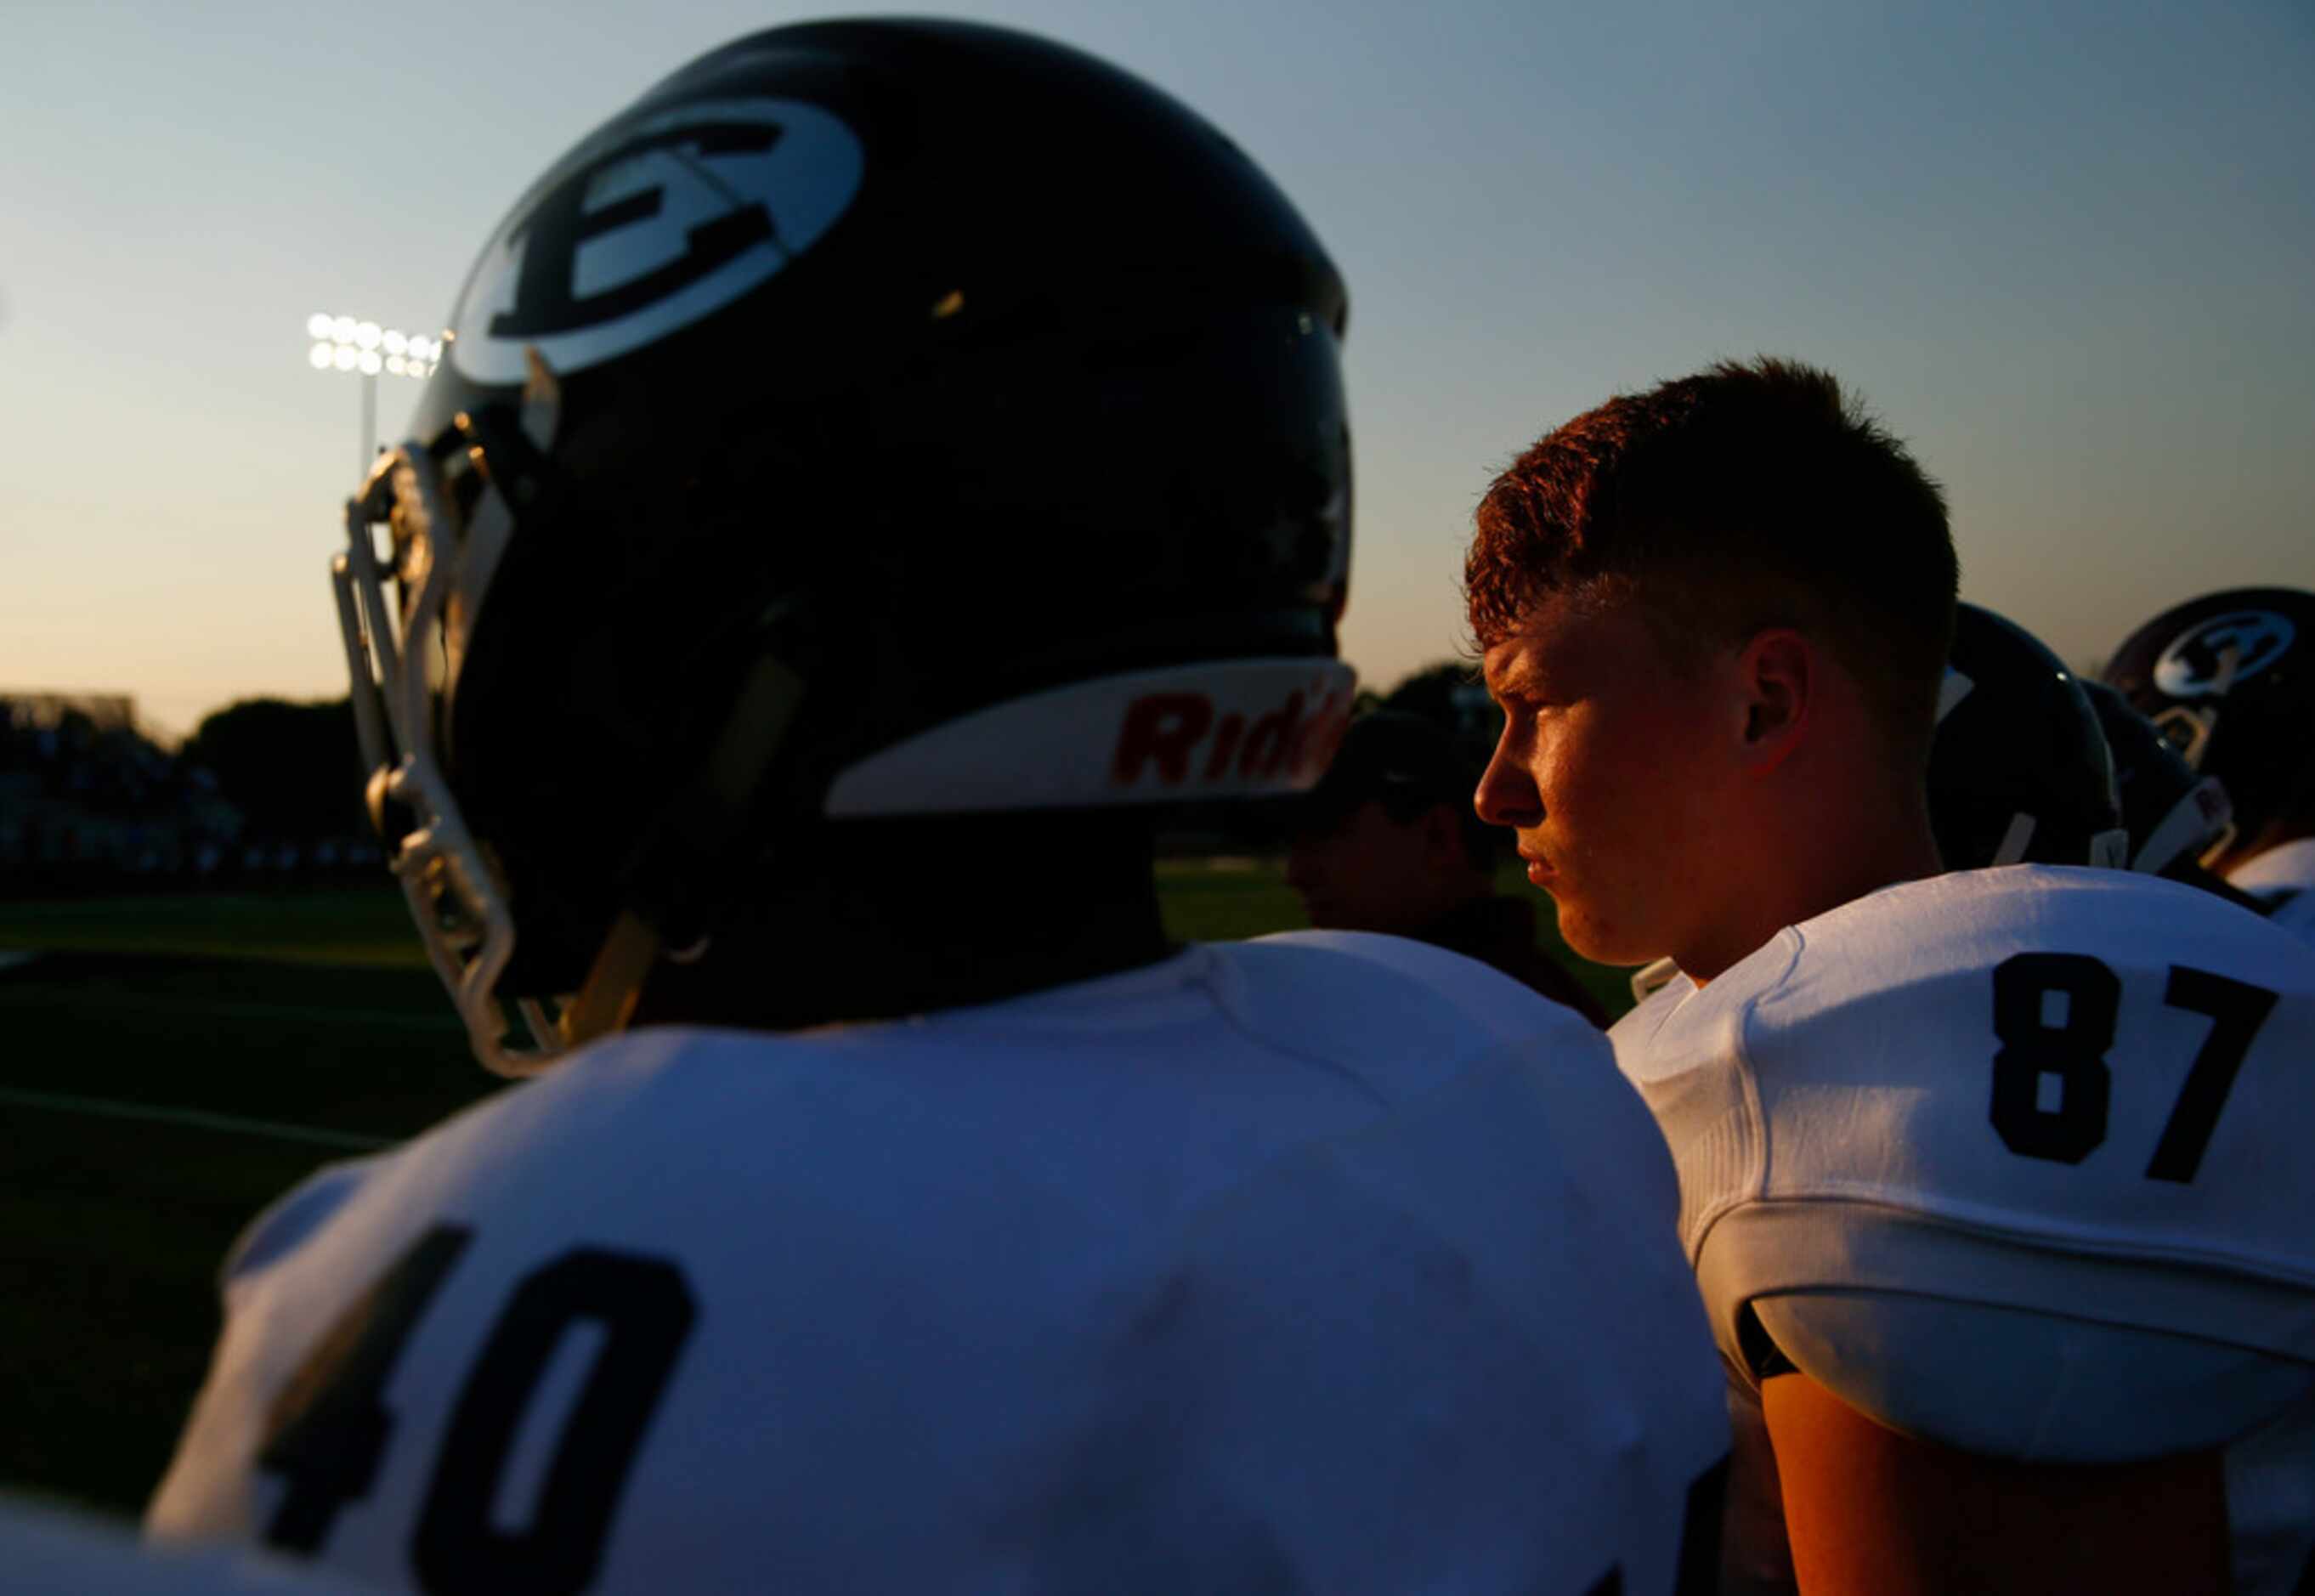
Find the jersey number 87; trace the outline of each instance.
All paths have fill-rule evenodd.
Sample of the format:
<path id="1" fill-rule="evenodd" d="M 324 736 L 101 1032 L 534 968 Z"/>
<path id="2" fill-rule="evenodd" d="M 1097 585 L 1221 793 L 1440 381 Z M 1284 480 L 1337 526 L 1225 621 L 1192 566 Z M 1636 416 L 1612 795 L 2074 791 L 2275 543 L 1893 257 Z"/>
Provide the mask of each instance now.
<path id="1" fill-rule="evenodd" d="M 2023 952 L 2003 962 L 1993 971 L 1993 1030 L 2003 1045 L 1994 1055 L 1990 1118 L 2007 1148 L 2018 1155 L 2069 1164 L 2080 1163 L 2107 1139 L 2112 1073 L 2105 1056 L 2114 1044 L 2123 987 L 2112 969 L 2093 956 L 2074 953 Z M 2277 999 L 2275 992 L 2205 971 L 2171 965 L 2163 999 L 2166 1006 L 2210 1016 L 2214 1024 L 2194 1061 L 2144 1173 L 2147 1178 L 2183 1183 L 2194 1180 L 2244 1057 Z M 2054 995 L 2064 999 L 2054 1017 L 2049 1000 Z"/>

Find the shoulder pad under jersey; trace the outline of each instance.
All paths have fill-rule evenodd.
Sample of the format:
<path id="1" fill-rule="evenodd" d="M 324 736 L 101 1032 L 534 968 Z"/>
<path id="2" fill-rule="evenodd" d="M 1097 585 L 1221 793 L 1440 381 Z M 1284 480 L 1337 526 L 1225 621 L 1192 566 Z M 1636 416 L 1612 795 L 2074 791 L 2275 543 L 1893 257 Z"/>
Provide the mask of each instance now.
<path id="1" fill-rule="evenodd" d="M 2315 1117 L 2315 960 L 2287 933 L 2216 897 L 2151 877 L 2084 869 L 2027 866 L 1957 873 L 1886 889 L 1792 928 L 1676 1005 L 1635 1013 L 1614 1034 L 1619 1062 L 1656 1113 L 1681 1170 L 1682 1231 L 1725 1354 L 1736 1363 L 1745 1305 L 1775 1293 L 1849 1288 L 1909 1292 L 2188 1335 L 2212 1334 L 2281 1357 L 2315 1358 L 2315 1163 L 2302 1155 Z"/>

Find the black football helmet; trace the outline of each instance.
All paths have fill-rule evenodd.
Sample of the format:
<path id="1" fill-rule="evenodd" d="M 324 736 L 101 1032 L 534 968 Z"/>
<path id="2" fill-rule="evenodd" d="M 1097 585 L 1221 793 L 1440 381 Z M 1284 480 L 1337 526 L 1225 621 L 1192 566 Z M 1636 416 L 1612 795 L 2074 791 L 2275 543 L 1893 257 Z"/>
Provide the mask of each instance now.
<path id="1" fill-rule="evenodd" d="M 2195 773 L 2174 746 L 2115 688 L 2101 681 L 2080 681 L 2096 714 L 2114 762 L 2124 823 L 2130 838 L 2129 869 L 2156 875 L 2193 862 L 2232 831 L 2231 805 L 2224 785 L 2214 777 Z"/>
<path id="2" fill-rule="evenodd" d="M 2255 838 L 2274 820 L 2315 802 L 2315 593 L 2284 588 L 2244 588 L 2215 592 L 2164 612 L 2133 632 L 2118 648 L 2104 674 L 2107 680 L 2159 727 L 2194 769 L 2220 779 L 2232 802 L 2237 834 Z"/>
<path id="3" fill-rule="evenodd" d="M 2044 643 L 2013 623 L 1978 605 L 1959 603 L 1927 778 L 1932 827 L 1941 856 L 1949 871 L 2029 863 L 2123 866 L 2127 855 L 2113 764 L 2094 710 L 2076 678 Z"/>
<path id="4" fill-rule="evenodd" d="M 741 869 L 847 818 L 1180 802 L 1302 790 L 1322 769 L 1350 703 L 1349 671 L 1334 656 L 1349 557 L 1350 448 L 1339 368 L 1346 296 L 1325 251 L 1285 198 L 1222 133 L 1147 84 L 1071 49 L 1003 29 L 934 21 L 843 21 L 776 29 L 687 65 L 578 144 L 518 200 L 465 282 L 411 431 L 351 500 L 335 577 L 373 804 L 432 955 L 487 1065 L 519 1075 L 624 1022 L 651 962 L 696 942 Z"/>

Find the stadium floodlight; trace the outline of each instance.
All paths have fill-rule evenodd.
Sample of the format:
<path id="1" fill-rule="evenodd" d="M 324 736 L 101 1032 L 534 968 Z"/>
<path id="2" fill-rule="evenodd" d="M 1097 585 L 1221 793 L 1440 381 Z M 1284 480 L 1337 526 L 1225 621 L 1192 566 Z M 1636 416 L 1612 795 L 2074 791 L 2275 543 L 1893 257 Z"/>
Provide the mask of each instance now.
<path id="1" fill-rule="evenodd" d="M 304 326 L 309 339 L 308 363 L 315 370 L 351 372 L 362 377 L 361 468 L 367 472 L 376 453 L 376 383 L 381 373 L 422 379 L 431 375 L 440 359 L 442 345 L 439 340 L 406 332 L 357 316 L 316 312 L 307 318 Z"/>

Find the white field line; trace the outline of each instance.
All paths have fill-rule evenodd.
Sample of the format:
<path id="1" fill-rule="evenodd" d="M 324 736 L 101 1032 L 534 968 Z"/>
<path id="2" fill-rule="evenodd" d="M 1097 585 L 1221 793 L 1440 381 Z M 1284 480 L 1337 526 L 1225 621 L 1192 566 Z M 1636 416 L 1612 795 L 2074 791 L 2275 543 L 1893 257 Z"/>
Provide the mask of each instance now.
<path id="1" fill-rule="evenodd" d="M 395 1139 L 245 1118 L 196 1110 L 0 1087 L 0 1104 L 59 1112 L 116 1118 L 260 1136 L 337 1148 L 368 1151 L 395 1145 Z"/>

